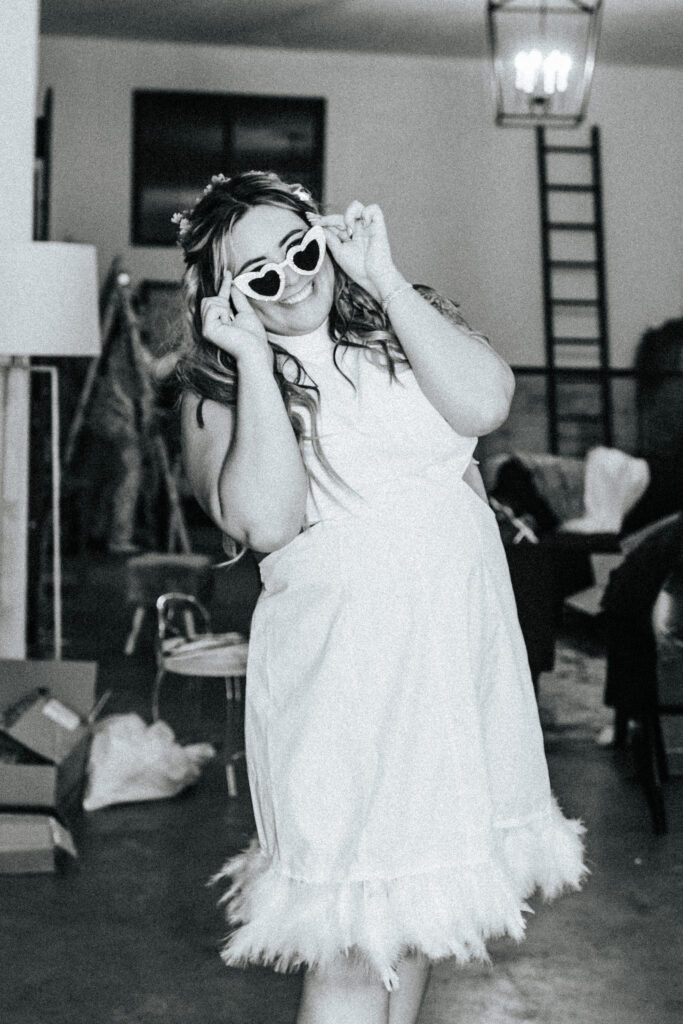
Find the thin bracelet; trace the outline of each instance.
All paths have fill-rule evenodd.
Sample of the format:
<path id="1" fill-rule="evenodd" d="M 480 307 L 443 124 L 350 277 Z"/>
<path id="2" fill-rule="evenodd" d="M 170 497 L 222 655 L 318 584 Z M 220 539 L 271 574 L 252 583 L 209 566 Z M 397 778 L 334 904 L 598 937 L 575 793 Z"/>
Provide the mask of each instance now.
<path id="1" fill-rule="evenodd" d="M 409 282 L 404 282 L 392 291 L 389 294 L 382 302 L 382 308 L 386 316 L 388 311 L 388 307 L 391 301 L 401 293 L 409 289 L 412 290 L 414 286 Z"/>

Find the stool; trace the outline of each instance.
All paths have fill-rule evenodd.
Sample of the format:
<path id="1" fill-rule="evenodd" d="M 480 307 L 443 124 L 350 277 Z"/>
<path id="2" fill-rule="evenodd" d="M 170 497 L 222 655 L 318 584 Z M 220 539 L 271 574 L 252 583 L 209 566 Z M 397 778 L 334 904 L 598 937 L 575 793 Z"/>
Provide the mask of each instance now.
<path id="1" fill-rule="evenodd" d="M 171 591 L 193 595 L 204 602 L 208 600 L 213 582 L 211 572 L 212 560 L 210 556 L 198 554 L 180 554 L 151 552 L 129 558 L 126 563 L 126 600 L 134 608 L 131 626 L 124 648 L 125 655 L 133 655 L 148 610 L 154 610 L 158 596 Z"/>

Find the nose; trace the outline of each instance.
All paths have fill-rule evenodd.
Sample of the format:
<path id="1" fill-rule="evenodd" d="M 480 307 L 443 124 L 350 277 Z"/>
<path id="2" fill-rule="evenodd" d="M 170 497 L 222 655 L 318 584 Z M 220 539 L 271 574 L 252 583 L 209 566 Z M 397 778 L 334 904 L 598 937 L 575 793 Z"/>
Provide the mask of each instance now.
<path id="1" fill-rule="evenodd" d="M 283 270 L 285 277 L 285 282 L 286 290 L 294 289 L 302 281 L 301 276 L 297 273 L 295 269 L 288 264 L 285 264 Z"/>

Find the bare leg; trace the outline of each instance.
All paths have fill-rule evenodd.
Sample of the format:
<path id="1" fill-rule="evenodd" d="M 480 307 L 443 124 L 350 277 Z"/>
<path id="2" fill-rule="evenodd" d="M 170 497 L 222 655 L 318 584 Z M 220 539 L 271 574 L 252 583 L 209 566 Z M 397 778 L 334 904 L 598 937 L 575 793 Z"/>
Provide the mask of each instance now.
<path id="1" fill-rule="evenodd" d="M 142 456 L 137 441 L 125 443 L 119 453 L 121 474 L 111 499 L 111 519 L 108 548 L 113 552 L 125 552 L 134 547 L 133 541 L 136 523 L 136 513 L 142 482 Z"/>
<path id="2" fill-rule="evenodd" d="M 389 1024 L 413 1024 L 417 1021 L 428 981 L 431 967 L 430 961 L 422 954 L 414 954 L 404 958 L 398 966 L 399 988 L 390 994 L 389 1011 Z"/>
<path id="3" fill-rule="evenodd" d="M 342 956 L 335 965 L 324 969 L 308 970 L 305 979 L 296 1024 L 388 1024 L 389 1002 L 389 993 L 381 982 L 367 972 L 365 968 Z"/>

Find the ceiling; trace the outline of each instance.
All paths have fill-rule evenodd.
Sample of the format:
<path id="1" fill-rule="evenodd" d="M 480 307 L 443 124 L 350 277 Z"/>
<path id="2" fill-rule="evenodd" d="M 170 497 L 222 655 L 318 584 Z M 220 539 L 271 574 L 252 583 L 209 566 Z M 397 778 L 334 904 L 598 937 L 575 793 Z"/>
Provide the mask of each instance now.
<path id="1" fill-rule="evenodd" d="M 201 43 L 427 55 L 440 56 L 483 56 L 486 52 L 485 14 L 486 0 L 42 0 L 41 31 L 48 34 L 75 35 Z M 599 58 L 609 63 L 683 66 L 683 0 L 605 0 Z"/>

